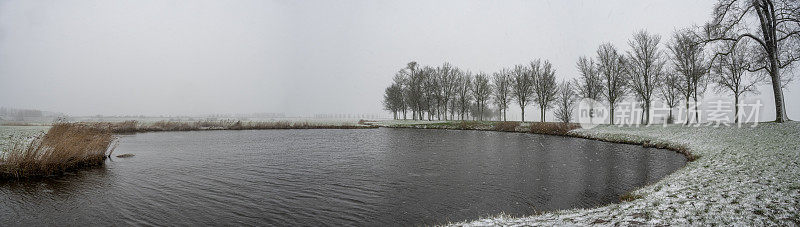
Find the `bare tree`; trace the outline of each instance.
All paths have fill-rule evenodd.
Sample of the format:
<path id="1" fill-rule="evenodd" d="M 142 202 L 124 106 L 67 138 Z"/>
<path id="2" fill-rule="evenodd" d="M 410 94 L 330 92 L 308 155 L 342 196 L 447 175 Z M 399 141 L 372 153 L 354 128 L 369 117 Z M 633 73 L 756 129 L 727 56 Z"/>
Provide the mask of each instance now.
<path id="1" fill-rule="evenodd" d="M 670 72 L 665 72 L 663 83 L 659 90 L 659 96 L 664 103 L 669 109 L 669 114 L 666 123 L 670 124 L 674 123 L 673 109 L 679 104 L 681 92 L 682 86 L 683 88 L 682 78 L 679 74 Z"/>
<path id="2" fill-rule="evenodd" d="M 466 113 L 468 112 L 472 101 L 471 91 L 472 83 L 472 76 L 471 72 L 461 73 L 460 76 L 459 83 L 457 89 L 456 95 L 457 97 L 460 117 L 462 121 L 465 120 Z"/>
<path id="3" fill-rule="evenodd" d="M 766 78 L 758 74 L 747 76 L 747 60 L 745 54 L 747 52 L 746 45 L 742 45 L 732 48 L 724 47 L 726 51 L 730 50 L 729 54 L 717 57 L 713 63 L 712 70 L 713 76 L 711 79 L 715 85 L 717 92 L 732 92 L 734 99 L 734 122 L 739 123 L 739 104 L 740 96 L 746 93 L 752 93 L 757 94 L 757 84 L 763 81 Z"/>
<path id="4" fill-rule="evenodd" d="M 706 77 L 708 68 L 704 55 L 704 48 L 703 44 L 698 42 L 687 30 L 678 30 L 673 35 L 673 42 L 669 45 L 672 55 L 672 59 L 675 70 L 680 73 L 683 77 L 682 79 L 686 87 L 681 89 L 685 99 L 687 115 L 686 124 L 690 123 L 691 117 L 689 113 L 690 109 L 690 98 L 694 98 L 695 116 L 695 121 L 699 123 L 698 96 L 704 92 L 706 87 Z"/>
<path id="5" fill-rule="evenodd" d="M 588 58 L 584 56 L 585 57 L 580 57 L 577 63 L 577 67 L 581 75 L 576 80 L 573 84 L 577 85 L 577 95 L 582 98 L 585 98 L 595 100 L 599 100 L 603 91 L 603 81 L 600 76 L 594 61 L 592 58 Z"/>
<path id="6" fill-rule="evenodd" d="M 474 81 L 472 85 L 472 94 L 478 107 L 479 114 L 479 120 L 483 121 L 484 111 L 486 106 L 486 102 L 490 99 L 491 95 L 492 88 L 488 76 L 482 72 L 475 75 Z"/>
<path id="7" fill-rule="evenodd" d="M 583 98 L 599 101 L 603 92 L 604 87 L 603 85 L 603 81 L 598 71 L 596 64 L 592 58 L 583 56 L 578 59 L 577 66 L 580 73 L 580 77 L 575 79 L 575 80 L 572 84 L 577 87 L 577 96 Z M 589 112 L 590 116 L 593 116 L 595 112 L 594 107 L 594 102 L 590 102 Z M 589 117 L 590 121 L 593 118 Z"/>
<path id="8" fill-rule="evenodd" d="M 454 83 L 456 70 L 450 63 L 445 62 L 442 66 L 437 68 L 437 75 L 439 83 L 440 88 L 440 94 L 437 100 L 439 107 L 440 118 L 444 118 L 444 120 L 447 120 L 447 113 L 449 101 L 451 101 L 454 95 L 454 91 L 456 84 Z"/>
<path id="9" fill-rule="evenodd" d="M 610 110 L 610 124 L 614 124 L 614 112 L 616 104 L 624 97 L 627 91 L 625 81 L 625 69 L 626 61 L 623 55 L 618 52 L 616 48 L 610 43 L 604 43 L 597 49 L 598 61 L 598 70 L 600 73 L 605 89 L 603 96 L 609 104 Z"/>
<path id="10" fill-rule="evenodd" d="M 703 42 L 718 42 L 729 43 L 732 48 L 717 53 L 713 59 L 720 55 L 729 55 L 739 42 L 746 39 L 752 40 L 756 48 L 749 57 L 750 64 L 747 70 L 753 72 L 766 72 L 771 80 L 776 112 L 776 122 L 785 122 L 789 120 L 786 111 L 782 88 L 793 79 L 791 73 L 781 74 L 783 68 L 792 67 L 793 63 L 800 59 L 800 8 L 800 1 L 788 0 L 719 0 L 714 8 L 712 21 L 705 25 Z"/>
<path id="11" fill-rule="evenodd" d="M 398 113 L 401 109 L 402 105 L 402 87 L 398 84 L 394 83 L 385 89 L 384 99 L 383 103 L 384 105 L 384 109 L 388 110 L 393 112 L 393 117 L 395 120 L 398 119 Z"/>
<path id="12" fill-rule="evenodd" d="M 556 102 L 557 108 L 555 114 L 557 119 L 565 123 L 570 123 L 572 118 L 573 113 L 575 108 L 577 95 L 576 94 L 572 84 L 568 81 L 562 81 L 558 87 L 558 92 L 556 96 Z"/>
<path id="13" fill-rule="evenodd" d="M 393 114 L 393 119 L 397 120 L 397 113 L 392 105 L 393 104 L 391 100 L 392 91 L 391 89 L 393 85 L 385 88 L 382 103 L 384 111 L 385 110 L 391 111 Z"/>
<path id="14" fill-rule="evenodd" d="M 516 65 L 511 73 L 511 93 L 514 99 L 517 103 L 521 109 L 522 114 L 521 121 L 524 122 L 525 111 L 525 107 L 530 103 L 531 97 L 533 93 L 533 82 L 531 77 L 530 72 L 524 65 Z"/>
<path id="15" fill-rule="evenodd" d="M 454 67 L 453 72 L 453 80 L 451 86 L 453 86 L 453 89 L 452 94 L 449 101 L 450 105 L 450 113 L 451 117 L 449 118 L 452 120 L 456 120 L 455 116 L 458 111 L 457 106 L 458 108 L 458 88 L 463 82 L 463 74 L 464 72 L 460 69 L 456 67 Z"/>
<path id="16" fill-rule="evenodd" d="M 393 79 L 393 83 L 399 86 L 399 90 L 400 96 L 398 102 L 398 107 L 402 113 L 403 117 L 403 121 L 407 119 L 407 111 L 409 108 L 407 96 L 408 92 L 407 93 L 408 87 L 409 79 L 405 70 L 399 70 L 395 75 Z"/>
<path id="17" fill-rule="evenodd" d="M 429 99 L 429 115 L 434 119 L 441 120 L 442 118 L 441 114 L 444 103 L 445 98 L 443 92 L 444 87 L 441 74 L 441 67 L 431 67 L 427 66 L 422 69 L 426 72 L 427 77 L 426 84 L 426 89 Z"/>
<path id="18" fill-rule="evenodd" d="M 555 70 L 550 62 L 546 60 L 543 61 L 537 60 L 530 63 L 530 68 L 533 76 L 534 94 L 533 101 L 538 104 L 541 114 L 541 122 L 545 122 L 546 110 L 550 108 L 555 100 L 558 85 L 555 79 Z"/>
<path id="19" fill-rule="evenodd" d="M 502 113 L 502 120 L 507 121 L 506 115 L 511 101 L 511 82 L 510 73 L 507 69 L 503 69 L 499 72 L 493 74 L 493 81 L 494 85 L 493 94 L 494 100 L 499 109 Z"/>
<path id="20" fill-rule="evenodd" d="M 436 116 L 438 107 L 437 105 L 437 101 L 440 94 L 440 87 L 435 75 L 435 68 L 428 66 L 424 66 L 421 71 L 424 83 L 424 112 L 427 112 L 427 117 L 430 122 Z"/>
<path id="21" fill-rule="evenodd" d="M 650 116 L 650 108 L 653 95 L 662 82 L 664 61 L 662 57 L 662 53 L 658 47 L 661 37 L 656 34 L 649 34 L 646 30 L 642 30 L 634 34 L 634 38 L 628 42 L 632 50 L 628 54 L 628 84 L 630 88 L 639 100 L 643 102 L 641 105 L 643 112 L 642 124 L 649 124 Z"/>
<path id="22" fill-rule="evenodd" d="M 413 61 L 408 63 L 406 69 L 409 75 L 408 86 L 406 97 L 408 103 L 412 112 L 412 119 L 417 120 L 423 120 L 423 112 L 425 108 L 424 86 L 425 82 L 425 77 L 419 68 L 418 63 Z"/>

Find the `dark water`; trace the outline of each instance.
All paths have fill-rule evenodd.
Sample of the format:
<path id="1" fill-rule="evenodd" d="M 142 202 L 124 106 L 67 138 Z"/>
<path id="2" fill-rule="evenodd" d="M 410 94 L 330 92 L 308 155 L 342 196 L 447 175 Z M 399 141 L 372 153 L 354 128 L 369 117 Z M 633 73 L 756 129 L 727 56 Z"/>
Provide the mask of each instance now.
<path id="1" fill-rule="evenodd" d="M 356 130 L 285 130 L 146 133 L 122 137 L 116 154 L 135 153 L 135 157 L 110 161 L 103 167 L 45 180 L 0 183 L 0 225 L 237 225 L 423 225 L 475 219 L 498 214 L 525 215 L 540 211 L 580 207 L 592 207 L 617 201 L 621 194 L 659 179 L 682 166 L 686 158 L 670 151 L 572 138 L 515 133 L 468 131 L 389 129 Z"/>

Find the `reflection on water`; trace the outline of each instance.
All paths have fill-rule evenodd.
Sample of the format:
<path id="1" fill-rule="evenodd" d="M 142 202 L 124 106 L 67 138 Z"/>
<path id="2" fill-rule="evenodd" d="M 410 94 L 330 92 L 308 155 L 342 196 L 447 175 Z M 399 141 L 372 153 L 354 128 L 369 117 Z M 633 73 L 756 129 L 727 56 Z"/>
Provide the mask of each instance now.
<path id="1" fill-rule="evenodd" d="M 592 207 L 617 201 L 621 194 L 659 179 L 685 164 L 683 156 L 670 151 L 572 138 L 515 133 L 468 131 L 389 129 L 362 130 L 294 130 L 226 131 L 147 133 L 122 137 L 116 153 L 135 153 L 136 157 L 109 161 L 105 167 L 82 171 L 55 178 L 0 183 L 0 225 L 38 225 L 83 224 L 204 225 L 221 224 L 244 225 L 409 225 L 433 224 L 474 219 L 503 212 L 512 215 L 526 215 L 541 211 L 581 207 Z"/>

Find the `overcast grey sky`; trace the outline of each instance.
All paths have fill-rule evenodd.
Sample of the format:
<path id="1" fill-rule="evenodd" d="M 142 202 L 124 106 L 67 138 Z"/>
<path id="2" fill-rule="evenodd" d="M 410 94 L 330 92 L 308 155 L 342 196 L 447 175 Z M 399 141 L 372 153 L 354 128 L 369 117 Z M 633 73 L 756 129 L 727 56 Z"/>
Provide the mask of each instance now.
<path id="1" fill-rule="evenodd" d="M 581 55 L 593 55 L 599 43 L 611 42 L 624 50 L 628 49 L 627 41 L 638 28 L 661 34 L 663 41 L 669 41 L 672 30 L 708 21 L 714 1 L 678 0 L 648 1 L 286 1 L 0 1 L 0 106 L 58 111 L 73 115 L 114 114 L 185 114 L 283 112 L 290 114 L 336 113 L 382 113 L 380 102 L 384 87 L 389 84 L 394 73 L 410 61 L 415 60 L 422 64 L 437 65 L 445 61 L 469 70 L 489 72 L 537 58 L 549 59 L 555 65 L 559 79 L 577 77 L 575 62 Z M 798 101 L 788 101 L 789 118 L 800 119 Z M 787 92 L 787 100 L 798 100 L 798 86 L 795 82 Z M 768 88 L 764 86 L 765 100 L 772 104 Z M 767 116 L 774 116 L 769 108 L 765 108 Z"/>

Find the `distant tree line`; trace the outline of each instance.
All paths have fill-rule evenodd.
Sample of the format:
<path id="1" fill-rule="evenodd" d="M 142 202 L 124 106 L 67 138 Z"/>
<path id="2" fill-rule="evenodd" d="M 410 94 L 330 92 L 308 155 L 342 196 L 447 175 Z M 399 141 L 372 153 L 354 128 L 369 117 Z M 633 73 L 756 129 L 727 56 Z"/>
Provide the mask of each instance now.
<path id="1" fill-rule="evenodd" d="M 739 121 L 739 104 L 743 95 L 758 93 L 757 84 L 770 83 L 775 101 L 776 122 L 784 122 L 789 120 L 786 114 L 783 88 L 794 79 L 792 71 L 795 62 L 800 59 L 800 1 L 746 0 L 720 0 L 715 6 L 712 20 L 705 25 L 675 30 L 669 42 L 662 42 L 660 35 L 641 30 L 636 32 L 628 42 L 628 51 L 620 51 L 611 43 L 600 44 L 594 55 L 579 57 L 577 63 L 578 79 L 557 81 L 556 71 L 548 60 L 539 59 L 502 69 L 489 75 L 483 72 L 475 73 L 445 63 L 440 66 L 422 66 L 413 61 L 397 72 L 391 85 L 386 88 L 383 101 L 384 108 L 392 112 L 395 119 L 435 120 L 480 120 L 495 118 L 506 121 L 506 113 L 513 102 L 522 112 L 521 120 L 525 122 L 525 108 L 534 103 L 540 112 L 540 121 L 544 122 L 547 111 L 552 109 L 558 121 L 571 122 L 578 97 L 605 102 L 610 109 L 609 122 L 614 125 L 614 110 L 621 101 L 633 98 L 642 108 L 641 124 L 650 124 L 652 103 L 660 101 L 670 108 L 667 123 L 675 123 L 672 110 L 683 102 L 686 108 L 686 125 L 691 123 L 690 109 L 694 108 L 694 122 L 700 122 L 698 104 L 710 84 L 716 92 L 732 95 L 734 120 Z"/>
<path id="2" fill-rule="evenodd" d="M 561 108 L 574 109 L 576 97 L 570 82 L 557 83 L 555 70 L 550 62 L 546 60 L 535 60 L 527 64 L 521 64 L 489 75 L 483 72 L 475 73 L 455 67 L 449 63 L 445 63 L 440 66 L 421 66 L 414 62 L 409 63 L 396 73 L 392 84 L 385 90 L 383 103 L 386 110 L 391 111 L 396 119 L 433 120 L 483 120 L 493 118 L 507 121 L 507 111 L 514 100 L 522 107 L 522 112 L 532 102 L 538 106 L 542 114 L 540 121 L 544 121 L 546 112 L 554 107 Z"/>
<path id="3" fill-rule="evenodd" d="M 19 109 L 4 107 L 0 107 L 0 121 L 6 120 L 7 121 L 25 121 L 26 118 L 40 118 L 45 116 L 44 112 L 40 110 L 28 109 Z"/>

